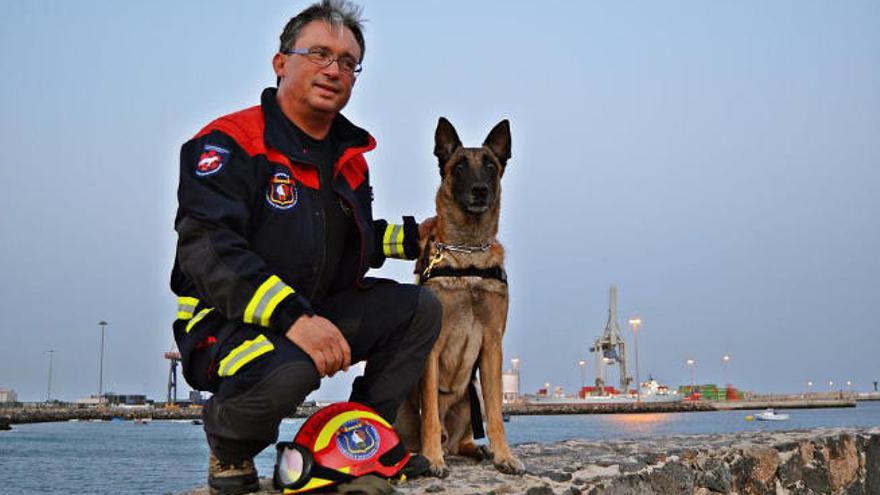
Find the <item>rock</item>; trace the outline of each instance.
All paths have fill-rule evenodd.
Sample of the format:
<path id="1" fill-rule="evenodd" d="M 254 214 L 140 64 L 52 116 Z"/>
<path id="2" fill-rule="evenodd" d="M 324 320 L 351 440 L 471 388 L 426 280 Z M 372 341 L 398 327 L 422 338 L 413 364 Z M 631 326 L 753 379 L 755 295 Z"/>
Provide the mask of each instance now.
<path id="1" fill-rule="evenodd" d="M 691 495 L 694 490 L 694 474 L 692 470 L 680 462 L 674 462 L 665 464 L 661 469 L 656 469 L 647 476 L 648 481 L 651 487 L 655 492 L 663 494 L 671 494 Z"/>
<path id="2" fill-rule="evenodd" d="M 581 495 L 582 491 L 576 486 L 569 486 L 569 487 L 565 489 L 562 493 L 562 495 Z"/>
<path id="3" fill-rule="evenodd" d="M 880 493 L 880 434 L 876 434 L 871 436 L 865 444 L 865 467 L 867 472 L 865 486 L 865 493 L 872 494 Z"/>
<path id="4" fill-rule="evenodd" d="M 560 482 L 570 481 L 572 478 L 572 474 L 570 473 L 554 471 L 548 471 L 543 474 L 543 476 L 549 478 L 553 481 Z"/>
<path id="5" fill-rule="evenodd" d="M 776 493 L 775 486 L 776 472 L 780 461 L 778 452 L 772 448 L 759 446 L 745 449 L 741 457 L 732 463 L 731 470 L 737 490 L 747 495 L 771 495 Z"/>
<path id="6" fill-rule="evenodd" d="M 715 492 L 725 493 L 729 493 L 732 488 L 733 482 L 729 467 L 716 459 L 711 459 L 706 464 L 704 472 L 698 476 L 697 484 L 700 486 Z"/>
<path id="7" fill-rule="evenodd" d="M 856 447 L 854 438 L 849 435 L 844 435 L 839 437 L 829 439 L 827 452 L 829 457 L 829 471 L 830 483 L 832 490 L 836 492 L 849 486 L 856 478 L 859 468 L 859 457 Z"/>
<path id="8" fill-rule="evenodd" d="M 526 490 L 525 495 L 554 495 L 553 491 L 550 487 L 546 486 L 541 486 L 537 487 L 531 487 Z"/>
<path id="9" fill-rule="evenodd" d="M 433 484 L 425 488 L 425 492 L 430 493 L 435 493 L 445 491 L 444 487 L 438 484 Z"/>

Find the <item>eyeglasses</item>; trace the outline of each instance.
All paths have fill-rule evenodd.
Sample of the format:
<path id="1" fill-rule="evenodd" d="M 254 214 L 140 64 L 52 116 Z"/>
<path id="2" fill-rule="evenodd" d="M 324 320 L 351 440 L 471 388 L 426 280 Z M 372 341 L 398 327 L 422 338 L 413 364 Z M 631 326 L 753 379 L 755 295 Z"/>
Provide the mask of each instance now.
<path id="1" fill-rule="evenodd" d="M 341 72 L 352 75 L 357 75 L 362 71 L 362 66 L 355 58 L 348 55 L 341 55 L 335 58 L 331 51 L 322 47 L 313 47 L 309 48 L 290 49 L 282 53 L 289 54 L 303 55 L 311 62 L 323 68 L 329 67 L 333 62 L 337 62 Z"/>

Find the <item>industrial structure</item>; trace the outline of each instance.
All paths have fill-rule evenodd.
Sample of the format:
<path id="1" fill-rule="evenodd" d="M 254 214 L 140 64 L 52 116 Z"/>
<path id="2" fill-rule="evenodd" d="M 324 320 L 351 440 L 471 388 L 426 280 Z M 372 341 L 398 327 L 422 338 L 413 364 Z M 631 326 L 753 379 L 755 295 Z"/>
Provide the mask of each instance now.
<path id="1" fill-rule="evenodd" d="M 594 361 L 596 369 L 596 389 L 601 394 L 605 394 L 605 376 L 606 368 L 617 364 L 619 368 L 619 375 L 620 391 L 625 393 L 633 379 L 627 375 L 627 360 L 626 345 L 620 330 L 617 313 L 617 289 L 616 285 L 611 285 L 607 324 L 601 336 L 597 337 L 589 352 L 594 352 Z"/>
<path id="2" fill-rule="evenodd" d="M 170 351 L 164 353 L 164 357 L 170 361 L 170 367 L 169 372 L 166 404 L 175 404 L 177 401 L 177 368 L 182 356 L 173 344 Z"/>

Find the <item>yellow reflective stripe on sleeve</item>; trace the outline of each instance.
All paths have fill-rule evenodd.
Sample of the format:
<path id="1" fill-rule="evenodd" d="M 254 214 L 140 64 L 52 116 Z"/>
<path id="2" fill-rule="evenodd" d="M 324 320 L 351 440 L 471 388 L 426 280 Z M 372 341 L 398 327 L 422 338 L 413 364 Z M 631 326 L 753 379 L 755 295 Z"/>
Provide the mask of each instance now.
<path id="1" fill-rule="evenodd" d="M 261 317 L 260 325 L 264 327 L 268 327 L 271 316 L 278 305 L 283 299 L 290 295 L 294 294 L 294 290 L 288 286 L 284 285 L 268 302 Z"/>
<path id="2" fill-rule="evenodd" d="M 224 358 L 220 362 L 218 369 L 218 376 L 223 377 L 233 376 L 240 368 L 262 355 L 274 350 L 274 345 L 267 339 L 265 335 L 261 334 L 256 338 L 244 342 L 235 348 Z"/>
<path id="3" fill-rule="evenodd" d="M 279 277 L 272 275 L 256 290 L 252 298 L 246 308 L 243 317 L 244 322 L 250 324 L 257 324 L 267 328 L 273 312 L 280 302 L 286 297 L 295 293 L 293 289 L 284 283 Z"/>
<path id="4" fill-rule="evenodd" d="M 390 252 L 391 244 L 391 236 L 394 230 L 394 225 L 389 223 L 386 227 L 383 238 L 383 252 L 386 257 L 390 257 L 392 253 Z"/>
<path id="5" fill-rule="evenodd" d="M 405 256 L 403 243 L 404 239 L 404 229 L 401 224 L 397 233 L 397 237 L 395 238 L 395 242 L 397 250 L 397 254 L 400 258 Z"/>
<path id="6" fill-rule="evenodd" d="M 189 333 L 193 327 L 212 311 L 215 308 L 205 308 L 198 313 L 195 317 L 190 320 L 186 327 L 185 332 Z"/>
<path id="7" fill-rule="evenodd" d="M 404 230 L 403 225 L 387 224 L 383 238 L 383 252 L 386 257 L 405 258 L 404 245 L 403 246 L 404 236 Z"/>
<path id="8" fill-rule="evenodd" d="M 184 320 L 188 320 L 192 318 L 195 310 L 199 303 L 199 299 L 192 297 L 178 297 L 177 319 Z"/>

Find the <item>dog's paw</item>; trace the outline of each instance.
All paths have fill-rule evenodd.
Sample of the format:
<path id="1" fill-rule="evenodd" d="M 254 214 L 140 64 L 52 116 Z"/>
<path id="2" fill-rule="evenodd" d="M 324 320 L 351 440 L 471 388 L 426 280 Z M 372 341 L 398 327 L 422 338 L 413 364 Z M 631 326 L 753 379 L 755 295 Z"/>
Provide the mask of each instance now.
<path id="1" fill-rule="evenodd" d="M 494 455 L 489 446 L 485 445 L 477 445 L 474 450 L 474 457 L 478 460 L 482 461 L 483 460 L 494 460 Z"/>
<path id="2" fill-rule="evenodd" d="M 445 463 L 441 461 L 442 462 L 436 463 L 432 462 L 428 470 L 428 474 L 434 477 L 443 479 L 449 476 L 449 471 Z"/>
<path id="3" fill-rule="evenodd" d="M 496 458 L 494 461 L 494 465 L 497 470 L 505 474 L 520 475 L 524 474 L 525 471 L 523 463 L 511 455 L 500 458 Z"/>

